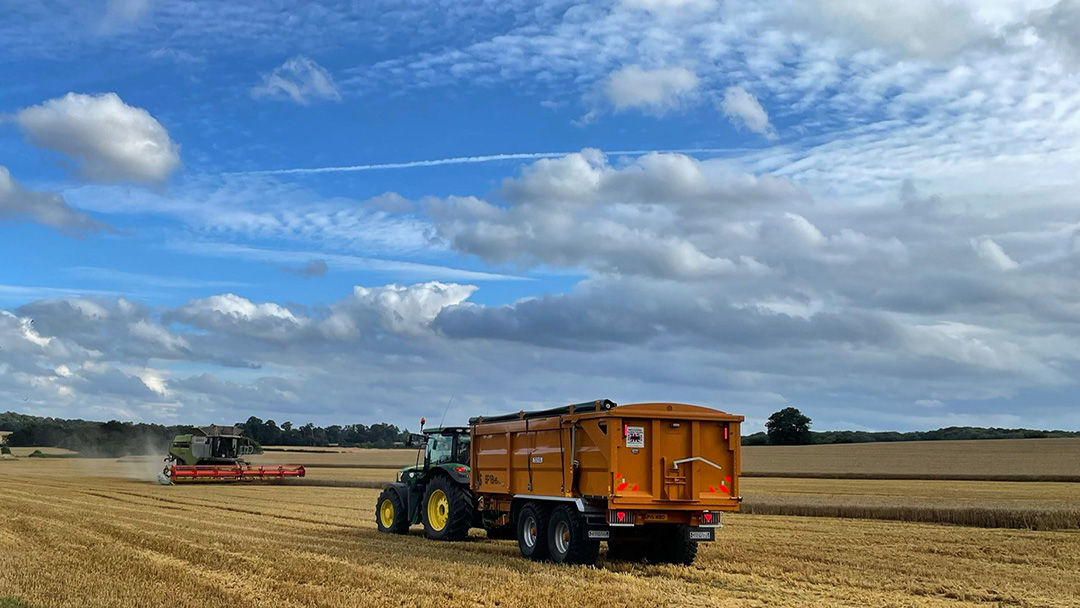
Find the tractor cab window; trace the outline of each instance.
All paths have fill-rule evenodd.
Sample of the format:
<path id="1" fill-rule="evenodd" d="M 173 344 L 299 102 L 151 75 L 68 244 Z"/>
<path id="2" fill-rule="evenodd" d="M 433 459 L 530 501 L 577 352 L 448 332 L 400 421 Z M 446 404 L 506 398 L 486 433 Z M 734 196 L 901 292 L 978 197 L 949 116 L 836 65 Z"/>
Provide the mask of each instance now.
<path id="1" fill-rule="evenodd" d="M 457 440 L 455 443 L 455 453 L 454 462 L 466 465 L 470 465 L 470 434 L 464 433 L 457 436 Z"/>
<path id="2" fill-rule="evenodd" d="M 453 435 L 430 434 L 428 438 L 427 447 L 427 457 L 428 465 L 432 466 L 445 463 L 452 461 L 453 451 Z"/>

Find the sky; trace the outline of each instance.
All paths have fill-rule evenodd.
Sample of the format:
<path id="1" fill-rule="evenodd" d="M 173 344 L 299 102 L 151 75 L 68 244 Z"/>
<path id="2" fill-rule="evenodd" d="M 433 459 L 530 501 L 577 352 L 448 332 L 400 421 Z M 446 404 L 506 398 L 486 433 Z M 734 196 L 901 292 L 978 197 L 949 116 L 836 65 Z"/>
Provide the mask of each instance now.
<path id="1" fill-rule="evenodd" d="M 332 424 L 388 422 L 415 428 L 420 417 L 460 424 L 469 417 L 607 398 L 620 403 L 663 401 L 701 404 L 747 416 L 746 431 L 757 431 L 778 408 L 797 407 L 825 429 L 914 430 L 960 425 L 1079 429 L 1080 311 L 1080 0 L 530 0 L 384 1 L 0 0 L 0 352 L 0 409 L 47 416 L 202 424 L 259 418 Z"/>

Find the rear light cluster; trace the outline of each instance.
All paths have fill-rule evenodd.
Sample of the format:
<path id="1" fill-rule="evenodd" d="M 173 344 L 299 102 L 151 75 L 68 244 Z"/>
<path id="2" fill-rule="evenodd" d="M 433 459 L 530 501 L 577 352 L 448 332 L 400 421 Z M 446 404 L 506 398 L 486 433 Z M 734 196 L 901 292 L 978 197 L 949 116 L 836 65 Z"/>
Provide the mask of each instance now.
<path id="1" fill-rule="evenodd" d="M 635 513 L 632 511 L 619 509 L 608 510 L 608 524 L 615 526 L 633 526 L 635 523 Z"/>
<path id="2" fill-rule="evenodd" d="M 700 527 L 720 527 L 722 524 L 722 514 L 718 511 L 712 511 L 706 510 L 701 513 L 700 518 Z"/>

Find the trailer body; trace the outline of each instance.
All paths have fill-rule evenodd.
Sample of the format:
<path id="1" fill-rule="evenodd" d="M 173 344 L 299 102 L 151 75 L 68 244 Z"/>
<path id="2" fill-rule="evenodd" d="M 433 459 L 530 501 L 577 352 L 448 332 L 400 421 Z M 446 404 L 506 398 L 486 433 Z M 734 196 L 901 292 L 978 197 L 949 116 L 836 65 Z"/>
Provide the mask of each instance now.
<path id="1" fill-rule="evenodd" d="M 606 399 L 542 412 L 471 419 L 471 484 L 485 528 L 513 524 L 526 504 L 552 505 L 571 504 L 581 514 L 589 540 L 646 541 L 659 534 L 676 530 L 663 526 L 678 526 L 678 532 L 692 541 L 710 541 L 721 524 L 723 513 L 739 510 L 740 428 L 743 417 L 704 407 L 673 403 L 647 403 L 618 406 Z"/>

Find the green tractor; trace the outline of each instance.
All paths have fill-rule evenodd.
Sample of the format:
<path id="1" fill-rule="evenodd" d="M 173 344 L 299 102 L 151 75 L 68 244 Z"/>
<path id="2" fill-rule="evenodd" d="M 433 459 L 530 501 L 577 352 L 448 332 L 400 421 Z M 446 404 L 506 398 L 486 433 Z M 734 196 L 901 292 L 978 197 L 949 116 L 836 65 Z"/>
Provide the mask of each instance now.
<path id="1" fill-rule="evenodd" d="M 477 520 L 475 498 L 470 490 L 470 429 L 466 427 L 443 427 L 423 430 L 422 434 L 414 434 L 410 439 L 410 445 L 418 445 L 423 451 L 423 463 L 401 469 L 396 482 L 389 484 L 379 496 L 376 509 L 376 521 L 380 532 L 405 534 L 411 525 L 423 524 L 426 537 L 436 540 L 457 541 L 465 539 L 471 527 L 484 525 Z"/>

